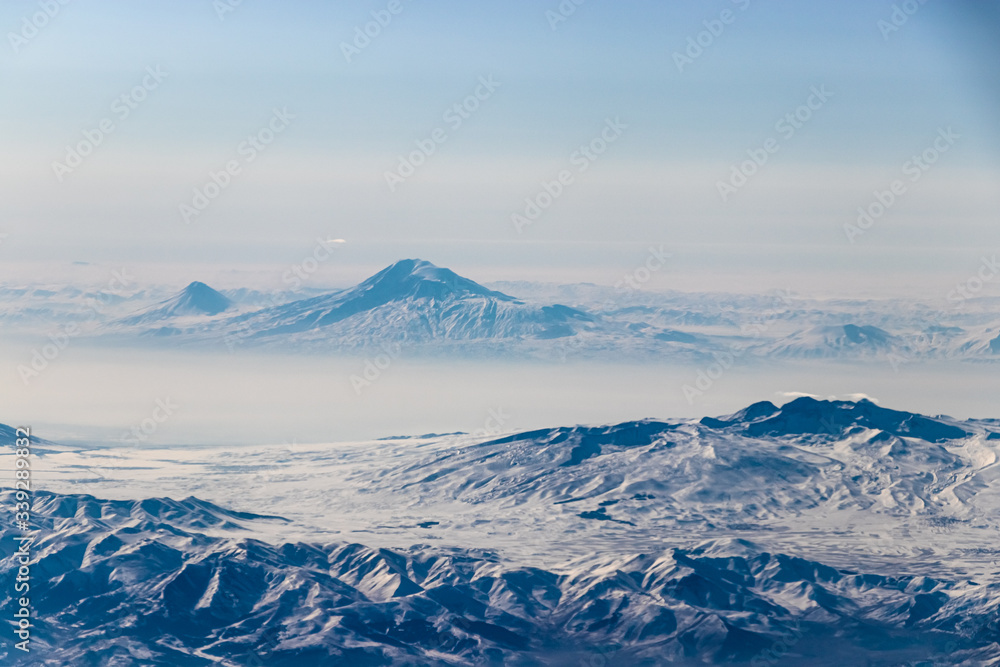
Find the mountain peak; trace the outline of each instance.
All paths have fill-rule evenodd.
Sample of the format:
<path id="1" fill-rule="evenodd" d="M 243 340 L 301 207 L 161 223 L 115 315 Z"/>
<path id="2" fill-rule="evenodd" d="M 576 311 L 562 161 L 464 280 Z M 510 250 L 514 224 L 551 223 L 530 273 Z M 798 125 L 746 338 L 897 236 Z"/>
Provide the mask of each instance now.
<path id="1" fill-rule="evenodd" d="M 756 421 L 762 418 L 769 417 L 780 411 L 779 408 L 769 401 L 762 401 L 753 404 L 733 414 L 718 418 L 705 417 L 700 420 L 700 423 L 711 428 L 724 428 L 731 425 L 739 423 L 747 423 Z"/>
<path id="2" fill-rule="evenodd" d="M 228 310 L 233 306 L 233 301 L 204 283 L 195 281 L 168 299 L 139 312 L 120 321 L 124 325 L 154 324 L 180 316 L 213 316 Z"/>
<path id="3" fill-rule="evenodd" d="M 416 258 L 398 260 L 386 268 L 389 269 L 395 269 L 416 272 L 423 270 L 444 270 L 428 261 Z"/>
<path id="4" fill-rule="evenodd" d="M 439 267 L 427 261 L 419 259 L 403 259 L 392 264 L 360 284 L 357 289 L 373 296 L 379 296 L 388 300 L 408 298 L 444 298 L 451 295 L 471 295 L 486 296 L 505 301 L 515 301 L 514 298 L 502 293 L 490 290 L 445 268 Z"/>
<path id="5" fill-rule="evenodd" d="M 701 421 L 702 425 L 715 429 L 738 427 L 749 436 L 816 435 L 840 436 L 849 429 L 856 427 L 876 429 L 901 437 L 913 437 L 936 443 L 967 437 L 968 433 L 957 426 L 935 419 L 912 413 L 884 408 L 867 399 L 856 401 L 819 400 L 807 396 L 798 398 L 778 408 L 769 403 L 758 403 L 731 416 L 719 419 L 706 418 Z"/>
<path id="6" fill-rule="evenodd" d="M 198 314 L 215 315 L 229 309 L 232 305 L 231 300 L 206 284 L 199 281 L 193 281 L 178 294 L 169 301 L 167 305 L 171 310 L 173 314 Z"/>

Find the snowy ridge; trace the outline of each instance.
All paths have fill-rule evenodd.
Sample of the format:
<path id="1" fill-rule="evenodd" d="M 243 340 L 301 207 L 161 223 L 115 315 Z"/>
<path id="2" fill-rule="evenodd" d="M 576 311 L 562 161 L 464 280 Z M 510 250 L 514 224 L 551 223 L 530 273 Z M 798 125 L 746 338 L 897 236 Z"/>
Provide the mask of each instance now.
<path id="1" fill-rule="evenodd" d="M 728 418 L 703 418 L 700 423 L 714 428 L 736 427 L 749 436 L 775 436 L 816 435 L 839 436 L 850 430 L 877 429 L 887 435 L 917 438 L 932 443 L 937 443 L 964 438 L 971 435 L 958 426 L 941 419 L 933 419 L 911 413 L 883 408 L 867 399 L 856 401 L 822 401 L 809 397 L 800 397 L 779 408 L 769 402 L 757 403 Z"/>
<path id="2" fill-rule="evenodd" d="M 612 425 L 560 427 L 486 438 L 454 433 L 339 445 L 186 450 L 38 449 L 33 472 L 47 491 L 36 493 L 39 651 L 57 664 L 98 664 L 97 655 L 150 665 L 248 664 L 254 653 L 266 664 L 516 665 L 713 664 L 823 665 L 920 663 L 986 666 L 1000 661 L 1000 580 L 996 572 L 1000 477 L 1000 421 L 932 417 L 881 407 L 869 401 L 823 401 L 801 398 L 781 406 L 761 401 L 729 416 L 694 420 L 644 420 Z M 4 527 L 0 585 L 10 585 L 14 544 Z M 96 495 L 80 495 L 81 483 Z"/>
<path id="3" fill-rule="evenodd" d="M 267 543 L 252 539 L 207 535 L 203 528 L 263 519 L 229 512 L 205 502 L 158 499 L 130 503 L 39 493 L 35 500 L 40 532 L 34 545 L 36 636 L 32 657 L 22 664 L 92 664 L 197 665 L 230 664 L 307 665 L 343 664 L 444 665 L 493 664 L 513 665 L 628 664 L 725 664 L 756 659 L 758 664 L 845 665 L 877 657 L 896 662 L 937 657 L 955 664 L 987 664 L 1000 656 L 995 625 L 1000 587 L 971 582 L 843 570 L 793 556 L 769 552 L 745 540 L 715 540 L 696 547 L 572 562 L 556 570 L 518 566 L 487 552 L 416 547 L 408 550 L 373 549 L 357 544 Z M 4 528 L 2 586 L 13 586 L 13 542 Z M 15 602 L 6 597 L 0 605 L 5 614 Z"/>
<path id="4" fill-rule="evenodd" d="M 802 397 L 780 408 L 761 402 L 725 419 L 703 418 L 699 423 L 633 422 L 607 427 L 580 427 L 535 431 L 411 459 L 407 464 L 387 470 L 368 492 L 398 488 L 427 501 L 432 498 L 474 505 L 505 504 L 541 522 L 544 513 L 635 527 L 637 535 L 697 526 L 711 531 L 737 525 L 747 530 L 825 521 L 831 514 L 908 516 L 917 522 L 944 520 L 982 526 L 993 506 L 976 509 L 976 495 L 986 492 L 995 473 L 996 456 L 983 446 L 992 433 L 981 426 L 968 430 L 955 422 L 882 408 L 870 402 L 822 401 Z M 615 539 L 628 540 L 628 528 Z"/>

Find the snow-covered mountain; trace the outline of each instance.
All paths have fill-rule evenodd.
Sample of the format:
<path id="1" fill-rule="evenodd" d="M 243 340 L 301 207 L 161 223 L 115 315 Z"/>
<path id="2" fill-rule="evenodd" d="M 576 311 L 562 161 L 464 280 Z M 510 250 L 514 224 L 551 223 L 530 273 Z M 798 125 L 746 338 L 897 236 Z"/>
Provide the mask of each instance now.
<path id="1" fill-rule="evenodd" d="M 40 531 L 33 545 L 34 655 L 19 664 L 266 665 L 691 665 L 739 663 L 796 665 L 899 664 L 938 658 L 953 664 L 992 664 L 1000 655 L 995 621 L 1000 603 L 998 584 L 837 568 L 788 554 L 774 553 L 746 540 L 710 540 L 690 549 L 668 548 L 614 558 L 585 558 L 551 569 L 520 565 L 485 550 L 419 547 L 403 550 L 374 549 L 355 543 L 268 543 L 238 535 L 249 525 L 281 519 L 228 511 L 197 499 L 120 501 L 38 492 L 34 504 Z M 13 590 L 17 570 L 13 530 L 3 527 L 0 585 Z M 10 616 L 15 601 L 7 595 L 0 608 Z M 18 660 L 8 641 L 2 658 Z"/>
<path id="2" fill-rule="evenodd" d="M 202 282 L 195 281 L 168 299 L 120 320 L 121 325 L 157 325 L 172 322 L 179 318 L 207 316 L 215 316 L 233 308 L 233 302 L 225 296 Z"/>
<path id="3" fill-rule="evenodd" d="M 962 335 L 954 346 L 955 356 L 972 357 L 979 357 L 993 355 L 1000 355 L 1000 329 L 994 327 Z"/>
<path id="4" fill-rule="evenodd" d="M 177 294 L 162 286 L 131 285 L 128 292 L 70 285 L 0 286 L 0 332 L 9 337 L 44 339 L 70 322 L 80 326 L 72 336 L 85 344 L 111 341 L 116 346 L 200 346 L 213 348 L 262 347 L 320 354 L 406 348 L 408 356 L 483 357 L 514 356 L 520 358 L 713 363 L 719 356 L 738 351 L 742 360 L 820 360 L 900 363 L 935 359 L 1000 362 L 1000 332 L 993 298 L 969 299 L 961 309 L 943 310 L 910 300 L 811 299 L 787 292 L 768 294 L 649 292 L 591 285 L 547 285 L 521 281 L 483 285 L 427 262 L 412 259 L 399 261 L 349 289 L 325 289 L 318 285 L 274 291 L 238 287 L 217 291 L 198 281 Z"/>
<path id="5" fill-rule="evenodd" d="M 827 358 L 847 356 L 875 356 L 897 348 L 903 342 L 883 329 L 869 325 L 849 324 L 840 325 L 827 325 L 812 327 L 767 344 L 766 355 L 777 357 Z"/>
<path id="6" fill-rule="evenodd" d="M 410 259 L 399 261 L 350 289 L 293 302 L 238 316 L 200 328 L 194 334 L 236 336 L 248 342 L 324 342 L 337 347 L 360 347 L 388 342 L 424 343 L 430 341 L 453 341 L 515 339 L 550 339 L 570 336 L 593 327 L 595 318 L 584 311 L 560 305 L 532 305 L 500 292 L 490 290 L 451 271 L 421 260 Z"/>
<path id="7" fill-rule="evenodd" d="M 941 657 L 953 664 L 986 664 L 998 655 L 995 623 L 1000 597 L 996 584 L 841 569 L 765 549 L 745 540 L 711 540 L 691 549 L 674 548 L 611 559 L 586 558 L 553 570 L 517 565 L 487 551 L 418 547 L 406 550 L 374 549 L 353 543 L 266 543 L 237 534 L 248 524 L 282 520 L 228 511 L 197 499 L 117 501 L 40 492 L 34 500 L 40 531 L 32 548 L 36 556 L 31 587 L 35 613 L 33 655 L 19 664 L 266 665 L 682 665 L 734 663 L 836 665 L 865 664 L 875 657 L 895 663 Z M 12 590 L 17 570 L 11 528 L 4 527 L 1 585 Z M 0 604 L 5 613 L 14 610 L 9 595 Z M 18 659 L 7 642 L 4 659 Z"/>
<path id="8" fill-rule="evenodd" d="M 939 443 L 966 438 L 971 434 L 946 418 L 932 419 L 916 414 L 884 408 L 867 399 L 856 401 L 823 401 L 808 397 L 800 397 L 779 408 L 770 402 L 757 403 L 729 417 L 717 418 L 703 418 L 700 423 L 715 428 L 730 428 L 751 436 L 799 436 L 810 435 L 843 436 L 846 432 L 861 433 L 874 429 L 881 435 L 916 438 L 931 443 Z"/>
<path id="9" fill-rule="evenodd" d="M 969 501 L 987 488 L 996 464 L 995 448 L 986 444 L 992 427 L 886 409 L 867 401 L 819 401 L 805 396 L 780 407 L 764 401 L 728 417 L 674 423 L 651 420 L 598 427 L 571 427 L 522 433 L 461 448 L 408 457 L 408 464 L 384 471 L 371 490 L 401 488 L 424 499 L 480 505 L 500 502 L 519 507 L 523 521 L 551 519 L 554 510 L 592 522 L 609 522 L 664 535 L 688 526 L 708 530 L 740 525 L 751 532 L 765 525 L 823 525 L 831 516 L 890 515 L 982 521 L 990 510 L 978 509 Z M 594 547 L 604 542 L 597 534 L 587 542 Z"/>
<path id="10" fill-rule="evenodd" d="M 884 408 L 869 401 L 829 401 L 801 398 L 780 406 L 764 401 L 724 417 L 551 428 L 484 438 L 461 434 L 330 445 L 142 450 L 39 448 L 32 469 L 45 480 L 33 503 L 39 530 L 32 568 L 38 664 L 105 664 L 113 655 L 122 664 L 191 664 L 576 665 L 757 664 L 776 665 L 935 664 L 986 666 L 1000 661 L 1000 582 L 996 570 L 1000 477 L 1000 420 L 957 420 Z M 0 585 L 9 590 L 16 570 L 12 529 L 5 525 L 0 540 Z M 13 608 L 10 596 L 0 599 L 0 614 Z"/>

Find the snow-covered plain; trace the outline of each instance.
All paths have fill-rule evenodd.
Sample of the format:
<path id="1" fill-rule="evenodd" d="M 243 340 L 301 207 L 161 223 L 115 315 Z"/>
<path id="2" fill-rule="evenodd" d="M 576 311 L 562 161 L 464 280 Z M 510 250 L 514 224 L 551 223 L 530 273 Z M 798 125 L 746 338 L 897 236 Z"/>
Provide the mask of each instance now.
<path id="1" fill-rule="evenodd" d="M 729 417 L 566 427 L 492 436 L 453 434 L 331 444 L 155 449 L 37 444 L 34 473 L 39 533 L 40 636 L 55 664 L 97 664 L 119 654 L 121 664 L 249 664 L 255 654 L 266 664 L 544 664 L 993 665 L 1000 661 L 998 542 L 1000 421 L 933 418 L 885 409 L 866 400 L 833 402 L 801 397 L 781 407 L 759 402 Z M 3 575 L 9 577 L 13 548 L 5 537 Z"/>

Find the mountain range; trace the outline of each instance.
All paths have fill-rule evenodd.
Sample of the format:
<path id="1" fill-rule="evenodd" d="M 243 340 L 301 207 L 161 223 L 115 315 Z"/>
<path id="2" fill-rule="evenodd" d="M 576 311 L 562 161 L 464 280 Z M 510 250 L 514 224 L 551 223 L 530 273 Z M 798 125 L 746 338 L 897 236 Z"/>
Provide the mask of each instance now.
<path id="1" fill-rule="evenodd" d="M 159 336 L 168 335 L 194 342 L 238 341 L 242 344 L 290 346 L 340 350 L 370 347 L 387 343 L 420 344 L 463 341 L 548 340 L 571 336 L 594 328 L 597 318 L 585 311 L 561 305 L 533 305 L 486 287 L 423 260 L 400 260 L 352 288 L 233 313 L 233 301 L 206 285 L 195 282 L 165 301 L 114 322 L 108 328 L 108 332 Z"/>
<path id="2" fill-rule="evenodd" d="M 35 619 L 32 659 L 15 656 L 8 643 L 2 657 L 29 665 L 297 665 L 693 665 L 716 664 L 793 665 L 904 664 L 938 658 L 952 664 L 992 664 L 999 654 L 996 643 L 997 587 L 955 580 L 844 569 L 768 550 L 746 540 L 713 540 L 690 549 L 673 548 L 610 559 L 588 558 L 556 570 L 519 566 L 486 551 L 418 547 L 404 550 L 373 549 L 356 543 L 268 543 L 246 537 L 213 535 L 221 526 L 236 531 L 243 525 L 281 520 L 229 511 L 196 499 L 119 501 L 40 492 L 35 499 L 39 525 L 32 583 Z M 4 526 L 2 585 L 11 590 L 15 576 L 12 531 Z M 8 596 L 0 607 L 10 613 L 13 602 Z"/>
<path id="3" fill-rule="evenodd" d="M 36 467 L 46 471 L 46 489 L 33 495 L 36 538 L 31 566 L 36 645 L 28 664 L 265 665 L 771 665 L 936 664 L 986 666 L 1000 662 L 1000 579 L 996 574 L 1000 420 L 955 420 L 885 408 L 870 401 L 826 401 L 803 397 L 780 406 L 763 400 L 731 415 L 690 420 L 640 420 L 608 425 L 556 427 L 487 437 L 461 434 L 334 444 L 119 452 L 101 447 L 38 447 Z M 10 591 L 17 568 L 13 526 L 0 528 L 0 586 Z M 0 597 L 0 613 L 11 614 L 15 600 Z M 0 494 L 10 506 L 13 491 Z"/>
<path id="4" fill-rule="evenodd" d="M 244 346 L 330 354 L 383 350 L 387 345 L 404 345 L 410 355 L 489 357 L 516 355 L 523 358 L 624 360 L 712 363 L 720 355 L 738 353 L 752 359 L 884 361 L 893 364 L 935 359 L 991 362 L 1000 360 L 1000 325 L 990 298 L 969 302 L 964 309 L 941 313 L 921 304 L 887 301 L 810 300 L 788 294 L 772 295 L 656 293 L 581 285 L 544 286 L 531 283 L 500 283 L 490 288 L 423 260 L 409 259 L 394 263 L 351 288 L 268 293 L 244 288 L 218 291 L 198 281 L 166 296 L 153 289 L 109 295 L 68 287 L 0 289 L 0 329 L 7 325 L 10 335 L 23 335 L 35 322 L 44 338 L 59 323 L 79 321 L 82 341 L 111 340 L 116 346 L 181 345 L 214 348 Z"/>

